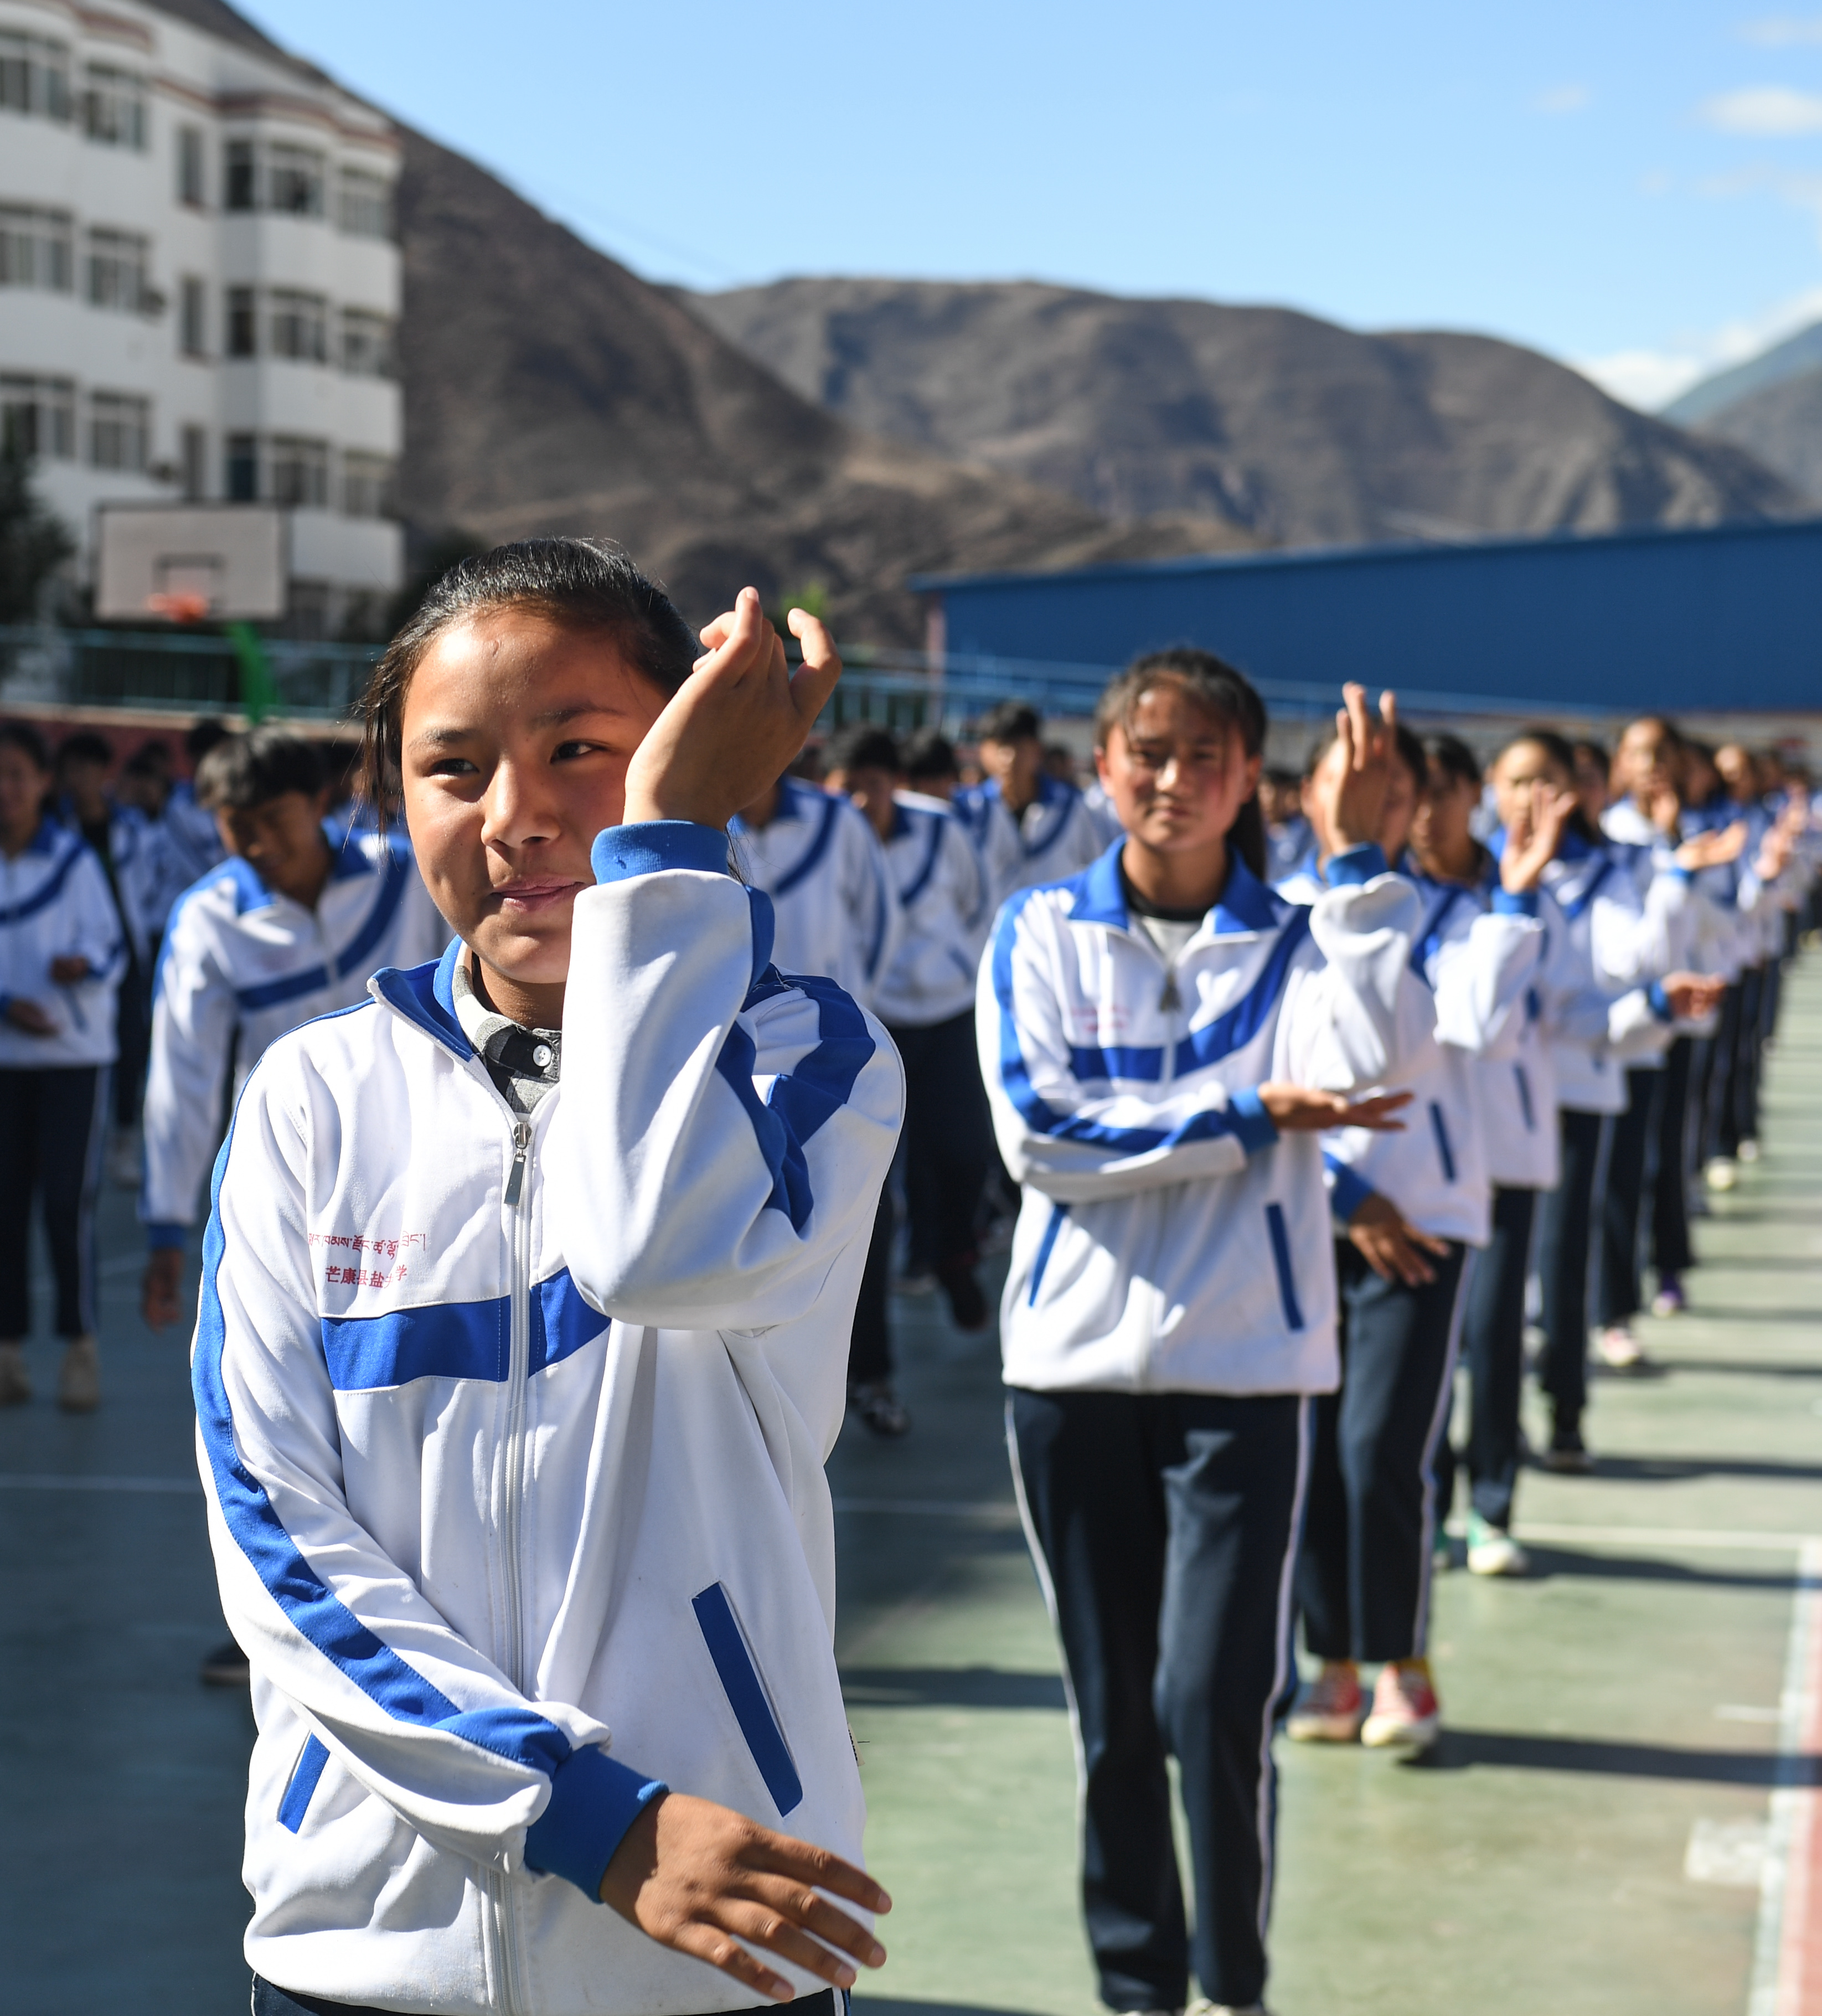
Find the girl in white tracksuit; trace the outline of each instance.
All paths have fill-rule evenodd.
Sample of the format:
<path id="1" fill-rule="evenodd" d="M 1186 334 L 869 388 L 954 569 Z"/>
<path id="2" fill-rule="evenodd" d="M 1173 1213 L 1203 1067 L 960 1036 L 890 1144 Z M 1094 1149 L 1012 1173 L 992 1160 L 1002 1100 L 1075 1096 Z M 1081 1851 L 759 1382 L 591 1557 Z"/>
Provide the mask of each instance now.
<path id="1" fill-rule="evenodd" d="M 1424 907 L 1412 966 L 1436 999 L 1437 1041 L 1425 1064 L 1403 1079 L 1413 1096 L 1409 1128 L 1395 1134 L 1348 1129 L 1325 1143 L 1336 1222 L 1343 1377 L 1340 1394 L 1319 1399 L 1309 1507 L 1297 1581 L 1306 1649 L 1324 1662 L 1287 1724 L 1293 1737 L 1421 1749 L 1436 1738 L 1441 1711 L 1428 1658 L 1430 1583 L 1437 1517 L 1436 1453 L 1445 1435 L 1470 1258 L 1489 1239 L 1490 1195 L 1474 1086 L 1477 1062 L 1509 1049 L 1541 952 L 1542 929 L 1525 915 L 1497 913 L 1458 887 L 1416 880 Z M 1404 729 L 1381 837 L 1397 856 L 1428 778 L 1424 747 Z M 1320 867 L 1280 885 L 1280 894 L 1314 897 L 1324 885 Z M 1359 1661 L 1381 1663 L 1370 1714 L 1360 1690 Z"/>
<path id="2" fill-rule="evenodd" d="M 1172 1847 L 1165 1755 L 1178 1759 L 1195 1866 L 1194 1969 L 1204 1996 L 1237 2010 L 1262 1995 L 1273 1835 L 1271 1736 L 1291 1679 L 1291 1582 L 1309 1458 L 1311 1399 L 1337 1383 L 1333 1245 L 1316 1129 L 1385 1119 L 1397 1099 L 1351 1103 L 1365 1088 L 1391 1083 L 1431 1045 L 1431 999 L 1409 964 L 1421 916 L 1410 885 L 1385 873 L 1375 836 L 1389 760 L 1357 689 L 1349 689 L 1349 762 L 1335 769 L 1331 887 L 1309 909 L 1287 903 L 1262 885 L 1263 835 L 1252 796 L 1262 758 L 1264 709 L 1244 679 L 1205 653 L 1182 649 L 1140 661 L 1109 687 L 1097 716 L 1097 766 L 1129 837 L 1067 882 L 1021 892 L 1002 909 L 981 975 L 980 1049 L 1002 1154 L 1024 1191 L 1000 1314 L 1010 1445 L 1028 1535 L 1061 1640 L 1084 1784 L 1083 1902 L 1103 1998 L 1113 2009 L 1181 2009 L 1192 1960 Z"/>
<path id="3" fill-rule="evenodd" d="M 87 1411 L 99 1401 L 93 1209 L 105 1136 L 110 1070 L 116 1057 L 116 995 L 127 963 L 127 946 L 102 866 L 85 841 L 43 812 L 51 779 L 41 738 L 25 723 L 0 722 L 0 1406 L 24 1402 L 32 1394 L 22 1347 L 30 1325 L 28 1266 L 32 1201 L 40 1200 L 56 1291 L 55 1331 L 66 1341 L 58 1395 L 66 1409 Z"/>
<path id="4" fill-rule="evenodd" d="M 729 873 L 726 819 L 789 761 L 839 671 L 819 624 L 799 615 L 806 663 L 794 682 L 753 591 L 696 646 L 673 608 L 614 550 L 542 540 L 477 556 L 446 575 L 377 668 L 368 702 L 372 779 L 400 765 L 406 814 L 432 894 L 462 935 L 438 964 L 376 975 L 365 999 L 272 1042 L 249 1078 L 215 1174 L 193 1363 L 200 1459 L 224 1604 L 251 1661 L 255 1717 L 245 1867 L 258 2016 L 329 2010 L 664 2016 L 751 2007 L 796 1985 L 816 2008 L 884 1954 L 855 1917 L 888 1902 L 859 1867 L 862 1802 L 832 1654 L 833 1512 L 822 1466 L 842 1418 L 842 1366 L 866 1232 L 900 1120 L 901 1075 L 884 1032 L 831 981 L 783 980 L 771 962 L 770 902 Z"/>

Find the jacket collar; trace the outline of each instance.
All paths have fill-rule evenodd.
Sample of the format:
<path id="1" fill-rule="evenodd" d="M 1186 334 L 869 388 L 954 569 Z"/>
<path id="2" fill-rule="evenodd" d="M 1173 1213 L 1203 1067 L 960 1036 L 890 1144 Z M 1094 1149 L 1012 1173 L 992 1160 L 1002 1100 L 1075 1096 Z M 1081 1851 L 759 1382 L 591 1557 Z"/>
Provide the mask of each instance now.
<path id="1" fill-rule="evenodd" d="M 463 940 L 455 937 L 440 960 L 409 969 L 383 968 L 369 981 L 369 992 L 465 1061 L 474 1056 L 474 1049 L 458 1019 L 454 1005 L 453 977 L 456 964 L 466 949 Z"/>
<path id="2" fill-rule="evenodd" d="M 1276 929 L 1288 905 L 1262 885 L 1237 852 L 1230 851 L 1228 879 L 1220 898 L 1207 915 L 1204 925 L 1218 936 L 1264 931 Z M 1125 837 L 1113 843 L 1089 867 L 1072 880 L 1078 896 L 1071 914 L 1072 921 L 1098 923 L 1124 931 L 1132 928 L 1120 874 L 1120 859 Z"/>

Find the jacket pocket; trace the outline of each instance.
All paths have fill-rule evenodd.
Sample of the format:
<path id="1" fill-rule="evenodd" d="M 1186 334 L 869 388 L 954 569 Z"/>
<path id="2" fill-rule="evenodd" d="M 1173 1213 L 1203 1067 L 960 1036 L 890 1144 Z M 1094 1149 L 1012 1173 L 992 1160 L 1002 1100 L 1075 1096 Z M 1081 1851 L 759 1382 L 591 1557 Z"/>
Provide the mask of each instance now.
<path id="1" fill-rule="evenodd" d="M 279 1806 L 277 1816 L 280 1824 L 294 1834 L 298 1832 L 329 1755 L 326 1746 L 314 1733 L 308 1737 L 301 1752 Z"/>
<path id="2" fill-rule="evenodd" d="M 1294 1280 L 1290 1243 L 1283 1208 L 1277 1201 L 1271 1201 L 1265 1208 L 1271 1248 L 1276 1274 L 1284 1315 L 1288 1329 L 1300 1332 L 1305 1326 Z"/>
<path id="3" fill-rule="evenodd" d="M 1457 1181 L 1457 1165 L 1441 1104 L 1433 1100 L 1429 1102 L 1428 1111 L 1445 1181 L 1452 1185 Z"/>
<path id="4" fill-rule="evenodd" d="M 803 1799 L 803 1787 L 758 1673 L 723 1586 L 718 1581 L 693 1597 L 693 1607 L 706 1644 L 743 1736 L 780 1816 L 787 1816 Z"/>
<path id="5" fill-rule="evenodd" d="M 1053 1202 L 1051 1214 L 1042 1235 L 1034 1262 L 1027 1296 L 1028 1307 L 1035 1306 L 1046 1271 L 1063 1222 L 1068 1214 L 1068 1205 L 1060 1202 Z"/>

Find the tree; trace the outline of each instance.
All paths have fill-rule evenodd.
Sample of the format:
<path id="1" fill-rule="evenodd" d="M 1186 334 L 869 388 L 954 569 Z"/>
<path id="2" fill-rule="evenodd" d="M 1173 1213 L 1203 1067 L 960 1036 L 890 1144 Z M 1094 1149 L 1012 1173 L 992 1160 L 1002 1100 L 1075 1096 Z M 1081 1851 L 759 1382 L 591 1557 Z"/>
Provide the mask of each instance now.
<path id="1" fill-rule="evenodd" d="M 31 621 L 38 614 L 41 592 L 45 583 L 74 553 L 75 545 L 63 522 L 39 502 L 31 484 L 31 463 L 9 430 L 0 448 L 0 625 Z"/>

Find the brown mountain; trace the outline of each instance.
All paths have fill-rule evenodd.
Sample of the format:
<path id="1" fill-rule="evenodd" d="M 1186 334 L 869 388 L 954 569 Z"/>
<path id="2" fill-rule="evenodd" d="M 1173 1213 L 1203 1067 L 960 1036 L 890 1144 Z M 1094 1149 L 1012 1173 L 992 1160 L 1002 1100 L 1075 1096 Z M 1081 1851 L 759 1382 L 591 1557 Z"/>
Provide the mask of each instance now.
<path id="1" fill-rule="evenodd" d="M 1144 525 L 1114 525 L 1074 499 L 990 469 L 960 467 L 932 452 L 871 435 L 801 398 L 674 298 L 586 245 L 474 164 L 408 129 L 398 207 L 405 277 L 401 347 L 407 438 L 399 493 L 406 517 L 424 529 L 458 525 L 492 538 L 561 531 L 611 534 L 666 580 L 688 614 L 711 614 L 747 580 L 769 597 L 819 581 L 847 633 L 880 642 L 920 642 L 920 613 L 902 584 L 913 571 L 1050 566 L 1189 552 L 1251 542 L 1230 524 L 1180 513 Z"/>
<path id="2" fill-rule="evenodd" d="M 1483 337 L 1439 333 L 1361 334 L 1293 311 L 1184 301 L 1127 300 L 1035 283 L 967 285 L 859 279 L 801 279 L 696 298 L 700 314 L 800 392 L 857 425 L 1044 484 L 1115 519 L 1183 510 L 1226 517 L 1269 539 L 1295 544 L 1706 523 L 1794 515 L 1806 507 L 1791 486 L 1734 445 L 1691 435 L 1615 403 L 1580 376 L 1532 351 Z"/>
<path id="3" fill-rule="evenodd" d="M 1698 423 L 1701 433 L 1730 442 L 1751 454 L 1812 498 L 1822 499 L 1822 367 L 1814 367 L 1785 378 L 1762 384 L 1704 416 Z"/>

